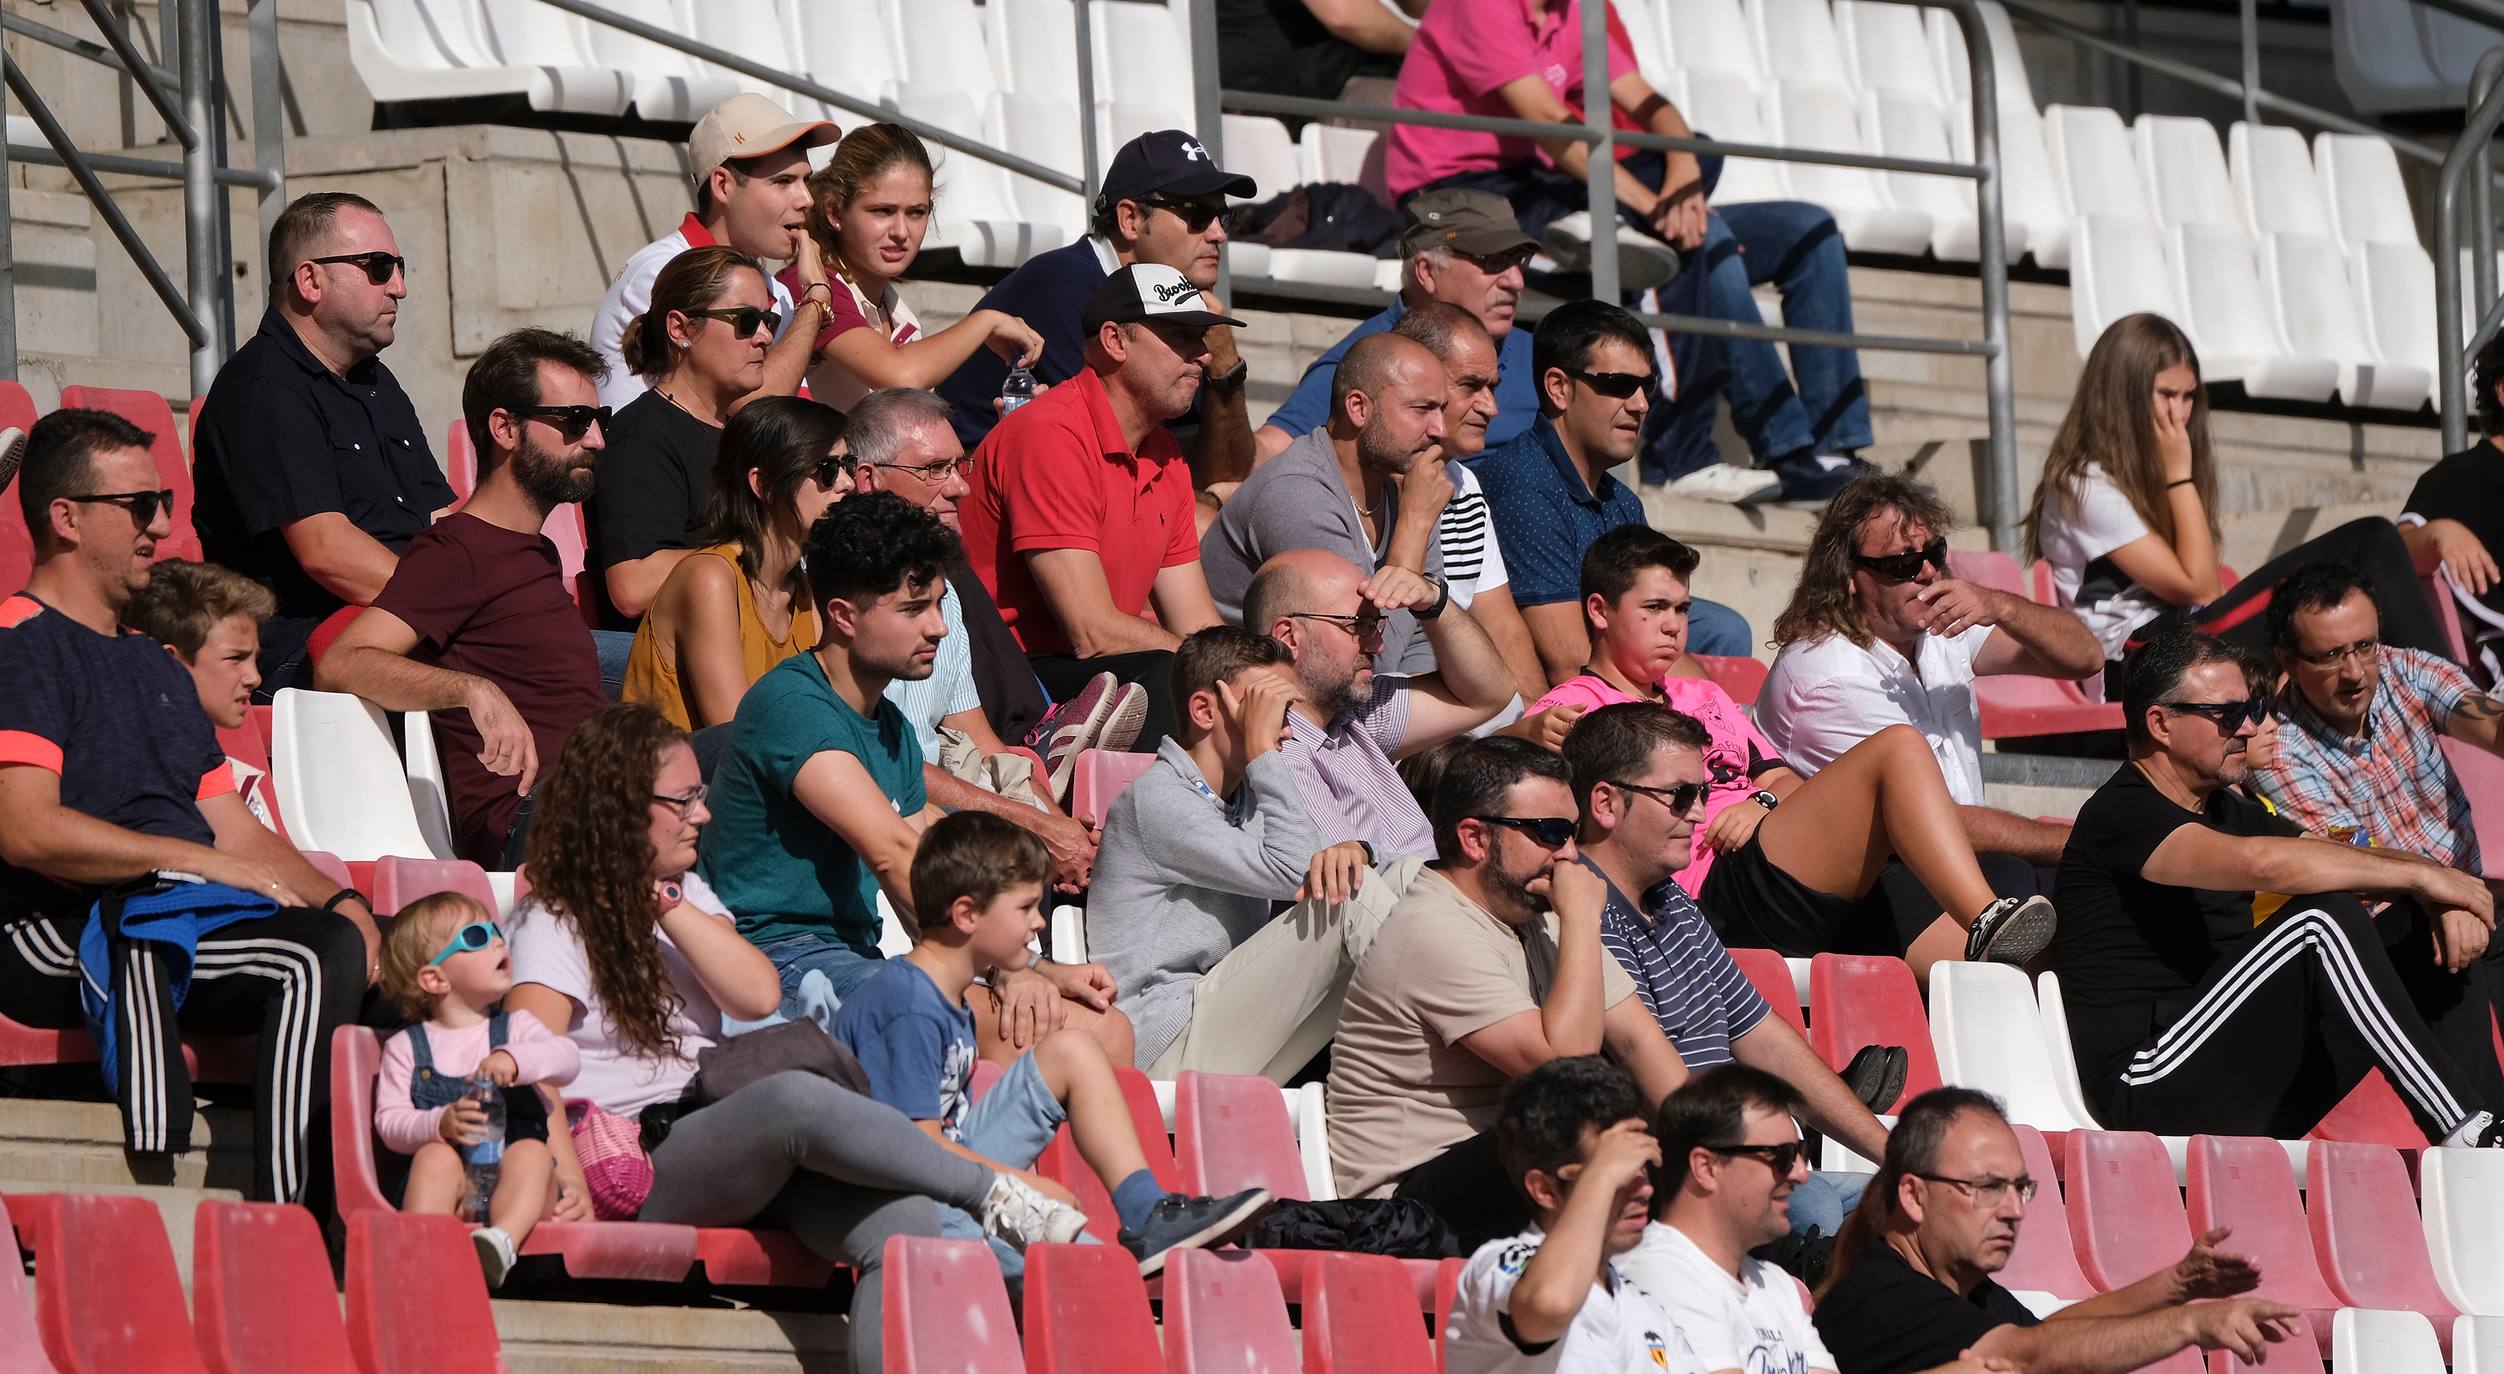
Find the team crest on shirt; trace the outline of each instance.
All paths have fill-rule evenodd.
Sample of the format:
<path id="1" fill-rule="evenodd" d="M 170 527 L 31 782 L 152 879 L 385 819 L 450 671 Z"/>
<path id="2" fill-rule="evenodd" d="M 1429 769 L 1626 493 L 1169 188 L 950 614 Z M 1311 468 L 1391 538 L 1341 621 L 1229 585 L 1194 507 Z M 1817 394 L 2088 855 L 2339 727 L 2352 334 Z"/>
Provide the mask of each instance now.
<path id="1" fill-rule="evenodd" d="M 1516 1241 L 1505 1248 L 1500 1254 L 1498 1262 L 1499 1271 L 1507 1275 L 1517 1277 L 1525 1270 L 1528 1263 L 1538 1250 L 1538 1245 L 1532 1242 Z"/>

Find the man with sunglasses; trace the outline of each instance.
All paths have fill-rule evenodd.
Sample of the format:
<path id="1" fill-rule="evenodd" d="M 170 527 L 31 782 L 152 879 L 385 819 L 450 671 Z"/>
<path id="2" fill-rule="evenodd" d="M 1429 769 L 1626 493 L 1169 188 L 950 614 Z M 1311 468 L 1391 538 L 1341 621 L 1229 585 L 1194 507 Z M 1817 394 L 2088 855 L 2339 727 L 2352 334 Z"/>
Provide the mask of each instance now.
<path id="1" fill-rule="evenodd" d="M 1905 1103 L 1872 1186 L 1884 1200 L 1868 1243 L 1854 1254 L 1838 1256 L 1832 1278 L 1817 1298 L 1815 1324 L 1842 1374 L 1912 1374 L 1971 1358 L 2054 1374 L 2115 1374 L 2156 1366 L 2185 1349 L 2230 1351 L 2244 1366 L 2262 1363 L 2270 1345 L 2304 1334 L 2296 1308 L 2248 1297 L 2262 1276 L 2248 1257 L 2219 1249 L 2228 1229 L 2210 1230 L 2178 1262 L 2114 1291 L 2066 1306 L 2042 1319 L 1992 1277 L 2008 1264 L 2029 1211 L 2062 1206 L 2055 1179 L 2031 1177 L 2020 1144 L 1996 1099 L 1970 1088 L 1942 1087 Z"/>
<path id="2" fill-rule="evenodd" d="M 387 582 L 411 540 L 454 500 L 413 405 L 379 354 L 394 342 L 399 307 L 408 290 L 407 267 L 388 223 L 374 203 L 348 192 L 319 192 L 294 200 L 272 224 L 267 257 L 271 301 L 257 333 L 221 369 L 199 411 L 195 445 L 196 512 L 205 560 L 237 570 L 269 588 L 278 604 L 261 637 L 259 701 L 269 702 L 281 688 L 309 685 L 305 648 L 316 627 L 348 606 L 369 604 Z"/>
<path id="3" fill-rule="evenodd" d="M 2482 879 L 2424 858 L 2314 836 L 2242 796 L 2248 745 L 2269 705 L 2249 688 L 2237 650 L 2210 635 L 2178 629 L 2153 638 L 2126 661 L 2122 690 L 2129 761 L 2082 806 L 2059 872 L 2060 925 L 2050 955 L 2063 984 L 2071 1038 L 2086 1099 L 2107 1128 L 2300 1138 L 2372 1069 L 2380 1067 L 2430 1141 L 2447 1146 L 2503 1146 L 2504 1073 L 2493 1050 L 2483 961 L 2494 923 L 2494 900 Z M 2252 897 L 2259 892 L 2295 894 L 2256 924 Z M 2387 902 L 2371 916 L 2358 897 Z"/>
<path id="4" fill-rule="evenodd" d="M 543 528 L 555 507 L 587 499 L 605 442 L 596 401 L 601 355 L 574 336 L 527 327 L 499 338 L 473 363 L 463 387 L 463 415 L 480 457 L 480 481 L 469 501 L 418 538 L 382 593 L 348 625 L 318 665 L 318 686 L 361 697 L 386 711 L 430 711 L 458 855 L 495 872 L 519 868 L 531 819 L 531 798 L 539 774 L 577 723 L 606 702 L 596 650 Z"/>
<path id="5" fill-rule="evenodd" d="M 155 641 L 117 624 L 173 523 L 143 429 L 103 412 L 63 408 L 40 419 L 29 436 L 16 493 L 37 557 L 25 591 L 0 600 L 0 856 L 0 1013 L 24 1025 L 68 1029 L 82 1025 L 81 951 L 102 944 L 112 966 L 84 965 L 109 1004 L 103 1014 L 127 1149 L 148 1156 L 188 1151 L 195 1112 L 181 1049 L 168 1028 L 256 1036 L 251 1198 L 328 1208 L 328 1102 L 330 1032 L 355 1018 L 380 945 L 376 923 L 364 898 L 324 877 L 246 809 L 191 678 Z M 189 918 L 196 938 L 187 952 L 163 940 L 99 939 L 142 913 L 142 899 L 168 919 Z M 200 895 L 218 909 L 187 908 L 185 893 L 204 880 L 228 890 Z"/>

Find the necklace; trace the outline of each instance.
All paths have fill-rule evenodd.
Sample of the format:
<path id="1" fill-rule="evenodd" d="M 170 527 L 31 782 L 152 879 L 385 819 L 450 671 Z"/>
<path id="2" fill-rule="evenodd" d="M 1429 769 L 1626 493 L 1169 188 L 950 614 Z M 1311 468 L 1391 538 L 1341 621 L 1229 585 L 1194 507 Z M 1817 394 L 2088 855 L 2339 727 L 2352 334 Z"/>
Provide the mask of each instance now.
<path id="1" fill-rule="evenodd" d="M 652 390 L 670 404 L 691 418 L 715 428 L 721 428 L 720 425 L 697 416 L 690 408 L 666 390 L 656 385 Z"/>

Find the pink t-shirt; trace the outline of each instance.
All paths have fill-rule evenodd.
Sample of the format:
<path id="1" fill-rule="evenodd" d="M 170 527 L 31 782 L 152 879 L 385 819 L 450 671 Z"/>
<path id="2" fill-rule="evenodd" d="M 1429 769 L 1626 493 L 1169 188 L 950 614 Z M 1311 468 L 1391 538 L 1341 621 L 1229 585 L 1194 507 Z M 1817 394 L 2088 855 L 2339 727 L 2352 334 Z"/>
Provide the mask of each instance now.
<path id="1" fill-rule="evenodd" d="M 1675 877 L 1690 895 L 1700 893 L 1714 854 L 1703 842 L 1704 830 L 1720 812 L 1747 799 L 1758 788 L 1750 773 L 1766 763 L 1781 763 L 1781 755 L 1726 692 L 1711 680 L 1673 676 L 1663 679 L 1664 704 L 1703 723 L 1711 742 L 1705 761 L 1715 780 L 1707 795 L 1704 820 L 1698 825 L 1691 863 Z M 1595 675 L 1584 674 L 1557 685 L 1530 708 L 1530 714 L 1557 706 L 1599 707 L 1643 700 L 1624 692 Z"/>
<path id="2" fill-rule="evenodd" d="M 1583 68 L 1580 0 L 1437 0 L 1427 11 L 1396 80 L 1394 104 L 1401 108 L 1511 118 L 1515 112 L 1495 92 L 1523 75 L 1538 75 L 1571 107 L 1582 109 Z M 1385 165 L 1387 185 L 1395 198 L 1449 176 L 1524 162 L 1553 165 L 1546 152 L 1527 139 L 1456 130 L 1397 124 L 1390 132 Z M 1638 69 L 1621 27 L 1611 23 L 1608 46 L 1611 78 Z"/>

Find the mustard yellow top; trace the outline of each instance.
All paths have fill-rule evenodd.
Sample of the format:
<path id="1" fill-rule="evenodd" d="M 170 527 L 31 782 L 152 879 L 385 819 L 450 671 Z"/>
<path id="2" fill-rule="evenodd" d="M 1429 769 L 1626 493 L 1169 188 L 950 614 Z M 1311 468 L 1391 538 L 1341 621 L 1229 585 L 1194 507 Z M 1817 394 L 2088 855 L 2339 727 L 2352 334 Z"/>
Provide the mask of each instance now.
<path id="1" fill-rule="evenodd" d="M 696 557 L 712 556 L 731 564 L 735 579 L 743 676 L 750 686 L 784 659 L 814 648 L 820 634 L 814 610 L 804 598 L 795 606 L 788 632 L 779 639 L 768 633 L 756 609 L 754 584 L 739 566 L 739 546 L 727 543 L 697 550 L 671 572 L 669 583 L 679 579 Z M 635 634 L 623 684 L 623 700 L 651 705 L 682 729 L 693 729 L 676 658 L 677 638 L 674 625 L 664 624 L 665 609 L 673 604 L 667 582 Z"/>

